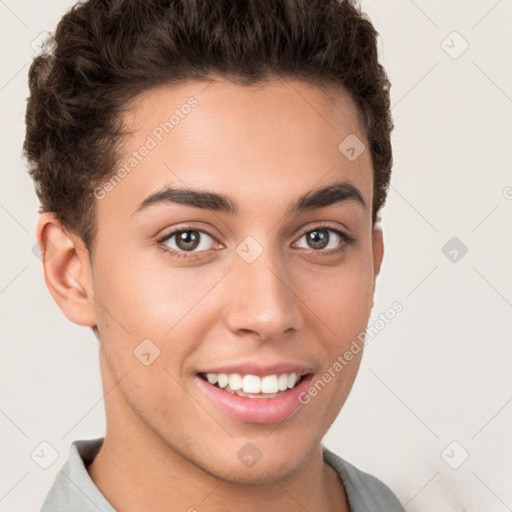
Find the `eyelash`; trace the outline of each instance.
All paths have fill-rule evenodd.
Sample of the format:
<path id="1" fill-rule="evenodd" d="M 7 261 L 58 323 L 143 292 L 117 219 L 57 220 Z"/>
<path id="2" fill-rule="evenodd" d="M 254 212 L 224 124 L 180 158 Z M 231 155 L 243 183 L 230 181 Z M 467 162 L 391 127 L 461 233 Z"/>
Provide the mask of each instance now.
<path id="1" fill-rule="evenodd" d="M 198 251 L 197 253 L 184 251 L 177 251 L 173 249 L 164 248 L 164 242 L 169 240 L 174 235 L 180 232 L 194 231 L 205 234 L 214 239 L 216 238 L 210 233 L 208 231 L 191 226 L 185 226 L 171 231 L 160 238 L 157 241 L 159 248 L 165 253 L 173 258 L 180 259 L 187 259 L 192 261 L 202 257 L 199 254 L 206 251 Z M 318 253 L 324 256 L 331 256 L 340 253 L 345 250 L 346 246 L 354 243 L 357 239 L 340 230 L 329 226 L 319 225 L 304 232 L 298 239 L 299 240 L 306 234 L 319 230 L 323 230 L 333 232 L 339 236 L 345 243 L 341 247 L 327 251 L 323 250 L 317 250 L 311 249 L 312 252 Z"/>

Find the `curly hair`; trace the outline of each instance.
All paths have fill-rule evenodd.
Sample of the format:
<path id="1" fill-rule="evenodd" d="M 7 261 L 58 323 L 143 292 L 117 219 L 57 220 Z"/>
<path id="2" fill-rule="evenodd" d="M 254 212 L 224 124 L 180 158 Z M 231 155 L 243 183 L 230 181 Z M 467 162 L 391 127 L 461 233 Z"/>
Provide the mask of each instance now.
<path id="1" fill-rule="evenodd" d="M 124 132 L 122 117 L 130 102 L 140 94 L 161 85 L 184 83 L 191 80 L 207 80 L 214 75 L 241 85 L 249 85 L 284 77 L 319 86 L 341 86 L 356 104 L 363 129 L 369 145 L 374 177 L 372 213 L 373 225 L 386 199 L 392 167 L 391 133 L 393 128 L 390 106 L 390 83 L 383 67 L 378 61 L 377 31 L 355 0 L 89 0 L 72 7 L 57 24 L 50 50 L 35 57 L 29 71 L 30 94 L 27 100 L 26 133 L 23 149 L 40 203 L 39 213 L 53 212 L 62 225 L 80 236 L 88 250 L 92 250 L 97 230 L 93 189 L 111 175 L 120 157 L 120 145 Z"/>

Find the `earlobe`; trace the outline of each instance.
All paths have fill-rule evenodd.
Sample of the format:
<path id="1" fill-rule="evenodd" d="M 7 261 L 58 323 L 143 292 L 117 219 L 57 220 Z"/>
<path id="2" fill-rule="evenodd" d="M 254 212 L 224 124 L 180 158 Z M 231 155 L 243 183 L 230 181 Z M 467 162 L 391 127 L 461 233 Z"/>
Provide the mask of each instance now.
<path id="1" fill-rule="evenodd" d="M 87 250 L 78 236 L 68 232 L 53 213 L 44 213 L 39 216 L 36 232 L 43 264 L 45 280 L 48 289 L 59 307 L 66 317 L 75 324 L 92 327 L 96 325 L 92 281 L 92 277 Z"/>

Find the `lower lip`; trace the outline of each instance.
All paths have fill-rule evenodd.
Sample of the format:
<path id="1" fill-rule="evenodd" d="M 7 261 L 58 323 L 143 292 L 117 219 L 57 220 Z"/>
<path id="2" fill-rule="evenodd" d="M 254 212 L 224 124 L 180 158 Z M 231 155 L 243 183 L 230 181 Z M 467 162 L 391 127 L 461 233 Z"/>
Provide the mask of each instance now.
<path id="1" fill-rule="evenodd" d="M 283 392 L 282 394 L 274 398 L 247 398 L 232 394 L 221 389 L 209 383 L 197 375 L 196 378 L 199 386 L 222 411 L 233 418 L 243 422 L 254 423 L 273 423 L 282 421 L 289 417 L 299 409 L 302 405 L 299 399 L 300 394 L 306 391 L 312 378 L 312 373 L 303 378 L 299 384 L 293 388 Z"/>

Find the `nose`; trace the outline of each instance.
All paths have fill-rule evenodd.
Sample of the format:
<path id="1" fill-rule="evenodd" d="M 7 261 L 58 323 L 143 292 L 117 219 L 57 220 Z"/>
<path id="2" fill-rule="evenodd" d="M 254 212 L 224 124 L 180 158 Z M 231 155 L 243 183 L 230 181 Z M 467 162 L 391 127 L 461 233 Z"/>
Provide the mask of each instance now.
<path id="1" fill-rule="evenodd" d="M 275 256 L 268 251 L 264 251 L 255 262 L 248 263 L 241 258 L 235 258 L 234 269 L 230 272 L 228 290 L 229 297 L 225 315 L 225 320 L 229 329 L 238 335 L 250 333 L 262 340 L 273 340 L 301 329 L 303 324 L 303 318 L 300 307 L 301 301 L 294 291 L 290 272 L 284 271 L 283 266 L 277 263 Z"/>

